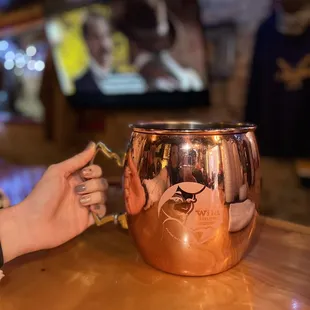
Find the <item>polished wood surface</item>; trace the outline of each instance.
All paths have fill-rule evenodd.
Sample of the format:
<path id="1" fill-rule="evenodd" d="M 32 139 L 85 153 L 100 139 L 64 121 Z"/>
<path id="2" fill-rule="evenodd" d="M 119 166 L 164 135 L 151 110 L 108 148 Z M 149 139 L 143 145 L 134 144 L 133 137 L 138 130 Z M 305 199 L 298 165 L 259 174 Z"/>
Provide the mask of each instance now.
<path id="1" fill-rule="evenodd" d="M 0 310 L 55 309 L 59 310 L 100 309 L 168 309 L 191 309 L 229 309 L 233 310 L 254 309 L 270 310 L 301 309 L 310 309 L 310 228 L 277 220 L 261 218 L 258 227 L 258 238 L 243 261 L 234 268 L 224 273 L 214 276 L 197 278 L 181 277 L 165 274 L 150 267 L 143 262 L 137 252 L 128 233 L 111 225 L 91 228 L 81 236 L 58 248 L 25 256 L 7 265 L 4 270 L 6 276 L 0 283 Z M 113 203 L 118 209 L 122 208 L 121 197 L 112 192 Z"/>

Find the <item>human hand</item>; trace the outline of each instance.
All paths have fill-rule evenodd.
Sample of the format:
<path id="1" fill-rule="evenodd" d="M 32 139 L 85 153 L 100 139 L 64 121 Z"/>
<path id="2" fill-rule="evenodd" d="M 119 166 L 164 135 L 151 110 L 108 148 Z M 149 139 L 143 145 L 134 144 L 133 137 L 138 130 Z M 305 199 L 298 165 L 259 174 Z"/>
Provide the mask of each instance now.
<path id="1" fill-rule="evenodd" d="M 128 153 L 127 166 L 125 167 L 124 178 L 124 185 L 125 199 L 127 210 L 129 214 L 138 214 L 142 209 L 146 202 L 145 192 L 143 187 L 136 167 L 132 159 L 132 154 L 130 150 Z"/>
<path id="2" fill-rule="evenodd" d="M 102 174 L 100 167 L 93 165 L 80 170 L 87 165 L 95 153 L 95 144 L 91 143 L 85 151 L 63 162 L 51 166 L 47 170 L 30 195 L 20 204 L 14 207 L 1 211 L 0 216 L 0 236 L 4 254 L 5 262 L 23 254 L 43 249 L 53 248 L 66 242 L 81 233 L 95 222 L 90 211 L 98 212 L 96 205 L 100 206 L 104 213 L 105 211 L 106 192 L 108 187 L 106 180 L 101 178 Z M 83 178 L 88 180 L 83 182 Z"/>

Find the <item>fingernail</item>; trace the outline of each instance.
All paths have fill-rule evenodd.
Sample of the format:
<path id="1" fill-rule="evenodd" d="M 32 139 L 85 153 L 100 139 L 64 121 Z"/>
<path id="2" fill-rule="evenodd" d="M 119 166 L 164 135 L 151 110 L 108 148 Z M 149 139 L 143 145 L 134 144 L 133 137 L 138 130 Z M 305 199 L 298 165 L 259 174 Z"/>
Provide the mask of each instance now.
<path id="1" fill-rule="evenodd" d="M 90 141 L 87 146 L 86 149 L 87 150 L 93 147 L 94 147 L 95 143 L 92 141 Z"/>
<path id="2" fill-rule="evenodd" d="M 86 189 L 86 188 L 85 184 L 81 184 L 75 187 L 75 192 L 80 193 L 85 191 Z"/>
<path id="3" fill-rule="evenodd" d="M 87 195 L 80 198 L 80 203 L 82 204 L 86 204 L 90 202 L 91 198 L 89 195 Z"/>
<path id="4" fill-rule="evenodd" d="M 91 175 L 92 170 L 90 169 L 92 168 L 85 168 L 82 170 L 82 174 L 85 176 L 87 176 Z"/>

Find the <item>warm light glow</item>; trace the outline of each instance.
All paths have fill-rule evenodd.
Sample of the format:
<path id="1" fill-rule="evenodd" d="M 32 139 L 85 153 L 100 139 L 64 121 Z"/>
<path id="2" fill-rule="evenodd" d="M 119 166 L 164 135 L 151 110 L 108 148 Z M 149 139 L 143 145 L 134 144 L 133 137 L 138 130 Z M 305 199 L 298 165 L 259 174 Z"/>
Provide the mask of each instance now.
<path id="1" fill-rule="evenodd" d="M 220 136 L 216 135 L 213 136 L 214 141 L 218 143 L 219 141 L 220 143 L 221 138 L 220 140 Z"/>
<path id="2" fill-rule="evenodd" d="M 162 169 L 166 167 L 168 164 L 168 160 L 167 159 L 163 159 L 161 162 L 161 165 Z"/>
<path id="3" fill-rule="evenodd" d="M 183 238 L 183 243 L 186 245 L 188 245 L 188 236 L 186 233 Z"/>
<path id="4" fill-rule="evenodd" d="M 187 151 L 191 149 L 191 147 L 188 143 L 184 143 L 186 144 L 182 145 L 181 149 L 183 150 L 187 150 Z"/>

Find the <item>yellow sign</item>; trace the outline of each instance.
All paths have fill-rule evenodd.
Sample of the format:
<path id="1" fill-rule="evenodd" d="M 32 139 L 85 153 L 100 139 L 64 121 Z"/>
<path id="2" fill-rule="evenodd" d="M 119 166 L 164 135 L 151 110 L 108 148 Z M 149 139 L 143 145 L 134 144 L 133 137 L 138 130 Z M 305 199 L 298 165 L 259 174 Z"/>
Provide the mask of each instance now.
<path id="1" fill-rule="evenodd" d="M 293 91 L 301 89 L 303 86 L 303 81 L 310 78 L 310 54 L 308 54 L 299 61 L 296 66 L 290 65 L 287 61 L 282 58 L 277 59 L 277 63 L 279 70 L 276 74 L 276 80 L 283 82 L 285 85 L 287 90 Z"/>

